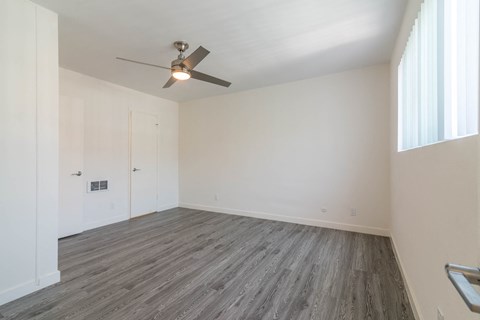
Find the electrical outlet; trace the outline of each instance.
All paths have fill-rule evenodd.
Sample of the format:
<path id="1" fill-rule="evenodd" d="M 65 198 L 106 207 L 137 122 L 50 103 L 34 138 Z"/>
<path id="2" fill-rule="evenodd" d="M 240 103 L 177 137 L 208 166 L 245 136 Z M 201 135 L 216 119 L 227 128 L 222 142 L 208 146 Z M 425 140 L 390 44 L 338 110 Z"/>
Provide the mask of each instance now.
<path id="1" fill-rule="evenodd" d="M 321 211 L 323 213 L 327 213 L 328 209 L 327 211 L 327 208 L 322 208 Z"/>
<path id="2" fill-rule="evenodd" d="M 351 208 L 350 215 L 353 216 L 357 216 L 357 209 L 355 208 Z"/>
<path id="3" fill-rule="evenodd" d="M 443 320 L 445 319 L 443 314 L 439 308 L 437 308 L 437 320 Z"/>

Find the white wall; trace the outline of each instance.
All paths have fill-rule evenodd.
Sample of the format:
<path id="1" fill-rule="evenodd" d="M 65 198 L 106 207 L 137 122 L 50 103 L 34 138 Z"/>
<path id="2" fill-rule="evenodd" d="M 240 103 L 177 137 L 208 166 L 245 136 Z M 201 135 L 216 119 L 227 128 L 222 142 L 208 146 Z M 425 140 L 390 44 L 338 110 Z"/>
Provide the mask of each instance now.
<path id="1" fill-rule="evenodd" d="M 109 191 L 105 192 L 84 194 L 84 228 L 88 229 L 128 219 L 130 214 L 129 207 L 129 111 L 142 111 L 158 115 L 160 132 L 159 159 L 159 192 L 158 211 L 178 206 L 178 103 L 145 94 L 61 68 L 60 73 L 60 95 L 83 100 L 85 107 L 84 120 L 85 124 L 83 181 L 99 179 L 109 179 Z"/>
<path id="2" fill-rule="evenodd" d="M 58 165 L 58 36 L 57 15 L 25 0 L 0 0 L 0 148 L 1 152 L 0 165 L 0 304 L 10 301 L 61 280 L 57 267 Z"/>
<path id="3" fill-rule="evenodd" d="M 181 103 L 180 108 L 180 201 L 181 206 L 323 226 L 379 234 L 388 234 L 389 218 L 389 71 L 387 64 L 291 83 L 244 92 Z M 350 216 L 351 207 L 357 209 L 357 216 Z M 328 212 L 322 213 L 321 208 L 326 208 Z"/>
<path id="4" fill-rule="evenodd" d="M 408 6 L 404 21 L 391 62 L 391 103 L 392 107 L 391 132 L 391 147 L 392 235 L 398 255 L 419 315 L 419 319 L 437 319 L 436 310 L 438 306 L 445 314 L 445 319 L 457 320 L 480 319 L 480 317 L 470 312 L 448 279 L 444 270 L 445 264 L 449 262 L 473 266 L 478 265 L 479 239 L 478 213 L 479 209 L 478 197 L 479 149 L 477 136 L 397 153 L 397 68 L 407 39 L 420 5 L 421 0 L 411 0 Z"/>

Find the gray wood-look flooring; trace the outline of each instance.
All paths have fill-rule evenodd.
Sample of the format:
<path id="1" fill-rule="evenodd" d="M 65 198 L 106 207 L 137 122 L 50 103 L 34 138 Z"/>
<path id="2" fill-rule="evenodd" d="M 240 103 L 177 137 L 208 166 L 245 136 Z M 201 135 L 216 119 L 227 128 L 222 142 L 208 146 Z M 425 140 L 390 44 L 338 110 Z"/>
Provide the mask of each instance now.
<path id="1" fill-rule="evenodd" d="M 60 283 L 0 307 L 0 319 L 116 319 L 157 319 L 161 320 L 200 319 L 206 320 L 261 319 L 329 319 L 414 319 L 394 256 L 388 238 L 300 225 L 178 208 L 85 232 L 79 235 L 59 241 L 59 267 L 63 275 Z"/>

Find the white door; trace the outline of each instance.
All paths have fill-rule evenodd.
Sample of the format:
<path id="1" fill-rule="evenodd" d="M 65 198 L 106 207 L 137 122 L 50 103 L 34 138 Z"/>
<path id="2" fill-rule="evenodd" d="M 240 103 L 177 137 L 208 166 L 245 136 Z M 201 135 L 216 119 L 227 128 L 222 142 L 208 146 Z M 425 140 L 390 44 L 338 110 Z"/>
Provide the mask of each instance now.
<path id="1" fill-rule="evenodd" d="M 79 99 L 61 96 L 60 100 L 59 117 L 60 121 L 59 156 L 59 237 L 60 238 L 80 233 L 83 231 L 83 197 L 85 190 L 83 175 L 84 131 L 84 101 Z"/>
<path id="2" fill-rule="evenodd" d="M 131 217 L 135 217 L 151 213 L 156 211 L 157 203 L 157 157 L 158 123 L 156 115 L 138 112 L 131 112 L 131 159 L 130 163 L 131 189 Z"/>

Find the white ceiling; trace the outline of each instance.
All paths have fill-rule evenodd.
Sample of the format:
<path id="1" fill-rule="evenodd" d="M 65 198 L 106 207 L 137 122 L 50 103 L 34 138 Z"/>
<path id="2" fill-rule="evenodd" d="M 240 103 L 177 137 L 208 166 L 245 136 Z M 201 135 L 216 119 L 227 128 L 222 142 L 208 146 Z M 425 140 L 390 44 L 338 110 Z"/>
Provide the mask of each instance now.
<path id="1" fill-rule="evenodd" d="M 37 3 L 59 13 L 60 29 L 60 66 L 157 96 L 177 101 L 182 101 L 222 94 L 314 77 L 329 73 L 370 65 L 388 62 L 404 11 L 406 0 L 217 0 L 185 0 L 181 1 L 157 0 L 33 0 Z M 178 53 L 172 44 L 176 40 L 186 40 L 191 45 L 187 55 L 201 45 L 212 52 L 195 69 L 232 82 L 231 88 L 226 88 L 195 80 L 178 82 L 168 89 L 161 89 L 169 77 L 169 71 L 115 60 L 117 56 L 168 66 Z"/>

